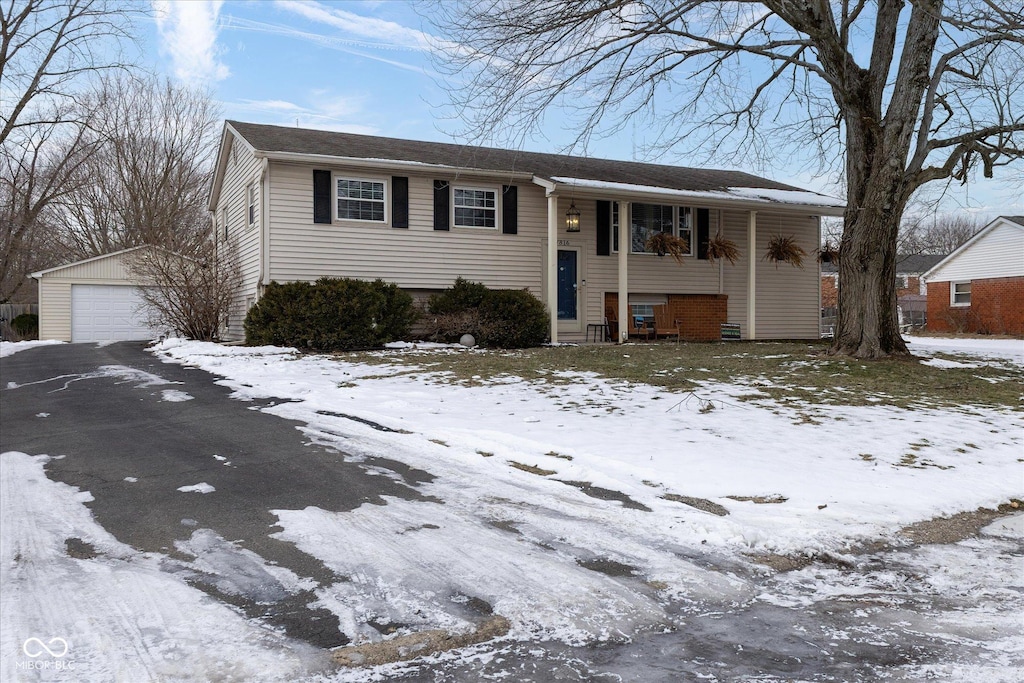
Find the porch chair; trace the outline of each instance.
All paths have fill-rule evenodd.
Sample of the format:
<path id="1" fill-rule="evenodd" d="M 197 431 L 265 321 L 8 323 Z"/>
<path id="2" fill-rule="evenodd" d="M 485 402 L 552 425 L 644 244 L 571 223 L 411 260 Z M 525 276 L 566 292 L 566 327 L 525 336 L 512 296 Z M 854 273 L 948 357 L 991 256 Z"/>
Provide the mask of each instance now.
<path id="1" fill-rule="evenodd" d="M 612 341 L 618 342 L 619 338 L 618 336 L 619 332 L 618 327 L 617 312 L 613 306 L 608 305 L 605 309 L 605 319 L 607 326 L 610 339 Z"/>
<path id="2" fill-rule="evenodd" d="M 670 319 L 667 305 L 660 305 L 653 307 L 655 321 L 654 325 L 655 329 L 655 338 L 662 336 L 669 337 L 674 337 L 677 344 L 680 340 L 681 334 L 681 321 L 677 319 Z"/>
<path id="3" fill-rule="evenodd" d="M 642 315 L 635 315 L 630 317 L 628 330 L 629 335 L 648 340 L 656 339 L 655 326 Z"/>

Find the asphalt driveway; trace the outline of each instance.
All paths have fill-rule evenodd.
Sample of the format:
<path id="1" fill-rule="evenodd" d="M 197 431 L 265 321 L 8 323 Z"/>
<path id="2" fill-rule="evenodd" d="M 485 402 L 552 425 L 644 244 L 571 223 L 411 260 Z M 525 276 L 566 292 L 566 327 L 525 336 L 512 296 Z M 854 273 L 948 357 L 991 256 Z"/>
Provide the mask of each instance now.
<path id="1" fill-rule="evenodd" d="M 247 615 L 284 628 L 288 634 L 322 648 L 345 644 L 335 616 L 324 608 L 312 607 L 314 589 L 296 590 L 280 584 L 262 568 L 264 563 L 282 567 L 321 586 L 339 580 L 320 561 L 271 536 L 278 528 L 271 510 L 316 507 L 331 511 L 347 511 L 385 496 L 419 499 L 415 484 L 429 479 L 429 474 L 383 458 L 352 464 L 341 452 L 312 443 L 293 423 L 257 409 L 267 404 L 236 400 L 205 371 L 157 361 L 139 342 L 104 345 L 82 344 L 41 347 L 4 359 L 0 381 L 0 450 L 60 456 L 45 465 L 48 477 L 90 492 L 95 499 L 87 504 L 99 524 L 122 542 L 144 552 L 158 552 L 170 557 L 168 569 L 211 595 L 244 609 Z M 217 495 L 203 495 L 178 489 L 204 484 L 215 489 Z M 69 553 L 89 554 L 88 546 L 69 542 Z M 368 474 L 367 467 L 395 472 L 394 478 Z"/>

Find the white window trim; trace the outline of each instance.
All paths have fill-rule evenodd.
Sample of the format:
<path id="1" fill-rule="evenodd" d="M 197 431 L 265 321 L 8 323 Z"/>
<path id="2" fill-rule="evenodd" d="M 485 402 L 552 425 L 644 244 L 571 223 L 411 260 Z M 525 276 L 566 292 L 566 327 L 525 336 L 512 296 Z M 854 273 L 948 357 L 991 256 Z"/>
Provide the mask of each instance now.
<path id="1" fill-rule="evenodd" d="M 255 227 L 257 221 L 257 217 L 258 207 L 257 209 L 258 195 L 257 185 L 254 181 L 247 186 L 247 219 L 249 228 Z"/>
<path id="2" fill-rule="evenodd" d="M 956 286 L 965 284 L 970 285 L 972 281 L 969 280 L 965 281 L 950 281 L 950 307 L 967 308 L 971 306 L 971 301 L 965 302 L 956 302 Z M 967 293 L 972 295 L 972 292 Z"/>
<path id="3" fill-rule="evenodd" d="M 229 214 L 227 206 L 222 206 L 221 211 L 221 236 L 223 241 L 227 241 L 229 237 L 229 222 L 228 218 Z"/>
<path id="4" fill-rule="evenodd" d="M 636 251 L 632 249 L 633 243 L 632 237 L 633 231 L 633 207 L 637 204 L 647 204 L 663 206 L 671 206 L 672 210 L 672 229 L 671 234 L 678 237 L 680 232 L 679 221 L 681 209 L 688 208 L 690 211 L 690 238 L 687 240 L 688 244 L 688 252 L 682 256 L 687 258 L 691 258 L 695 256 L 694 242 L 694 235 L 696 231 L 696 207 L 688 205 L 663 204 L 655 202 L 630 202 L 629 228 L 630 244 L 630 255 L 638 255 L 657 256 L 656 252 L 644 251 Z M 614 249 L 614 240 L 613 242 L 613 253 L 617 253 L 618 249 Z"/>
<path id="5" fill-rule="evenodd" d="M 391 218 L 390 195 L 391 191 L 390 184 L 390 178 L 385 176 L 357 175 L 337 172 L 332 174 L 332 217 L 334 222 L 349 223 L 358 223 L 389 226 Z M 366 219 L 343 218 L 339 215 L 338 206 L 338 189 L 337 184 L 338 180 L 343 180 L 365 182 L 383 183 L 384 189 L 383 203 L 384 217 L 382 221 Z M 376 200 L 363 200 L 367 202 Z"/>
<path id="6" fill-rule="evenodd" d="M 502 195 L 501 188 L 496 186 L 486 185 L 464 184 L 456 185 L 450 182 L 449 185 L 451 216 L 451 228 L 461 230 L 471 230 L 500 231 L 502 228 Z M 476 226 L 460 225 L 456 223 L 456 215 L 455 190 L 485 191 L 494 193 L 495 197 L 495 227 L 483 226 Z M 466 208 L 483 208 L 481 207 L 463 207 Z"/>

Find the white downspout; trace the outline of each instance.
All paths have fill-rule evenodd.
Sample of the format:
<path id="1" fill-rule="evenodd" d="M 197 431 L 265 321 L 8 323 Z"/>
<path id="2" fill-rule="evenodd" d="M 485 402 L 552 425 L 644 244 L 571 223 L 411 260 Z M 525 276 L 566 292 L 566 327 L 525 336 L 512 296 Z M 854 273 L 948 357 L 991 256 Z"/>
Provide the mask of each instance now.
<path id="1" fill-rule="evenodd" d="M 756 221 L 757 211 L 750 211 L 748 222 L 748 281 L 747 304 L 747 338 L 752 340 L 756 338 Z"/>
<path id="2" fill-rule="evenodd" d="M 267 283 L 270 273 L 269 224 L 269 199 L 270 190 L 269 159 L 264 157 L 261 164 L 260 183 L 260 196 L 261 200 L 260 213 L 260 224 L 259 249 L 260 269 L 255 298 L 258 301 L 262 294 L 263 288 Z"/>
<path id="3" fill-rule="evenodd" d="M 552 344 L 558 344 L 558 303 L 557 280 L 557 256 L 558 196 L 554 194 L 548 194 L 548 205 L 547 209 L 548 217 L 547 272 L 546 284 L 547 302 L 550 319 L 550 340 Z"/>
<path id="4" fill-rule="evenodd" d="M 621 343 L 628 340 L 629 326 L 628 283 L 628 256 L 631 250 L 630 230 L 631 222 L 631 211 L 630 202 L 619 201 L 619 223 L 618 280 L 618 312 L 617 310 L 619 332 L 617 341 Z"/>

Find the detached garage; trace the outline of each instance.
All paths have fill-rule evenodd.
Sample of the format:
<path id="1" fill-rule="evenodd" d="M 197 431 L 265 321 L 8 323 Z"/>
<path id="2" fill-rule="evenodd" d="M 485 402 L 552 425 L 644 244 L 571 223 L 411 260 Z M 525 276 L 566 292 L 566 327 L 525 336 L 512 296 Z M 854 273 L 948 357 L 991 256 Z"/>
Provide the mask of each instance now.
<path id="1" fill-rule="evenodd" d="M 32 277 L 39 281 L 39 338 L 76 342 L 93 342 L 155 339 L 161 332 L 149 327 L 144 303 L 140 294 L 140 285 L 131 278 L 126 257 L 134 251 L 148 247 L 134 248 L 33 273 Z"/>

